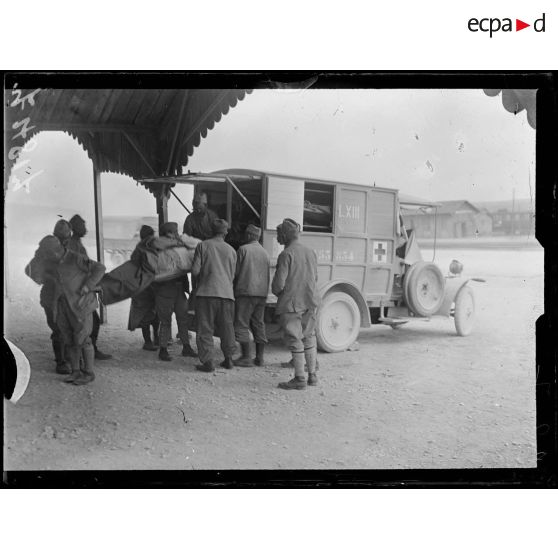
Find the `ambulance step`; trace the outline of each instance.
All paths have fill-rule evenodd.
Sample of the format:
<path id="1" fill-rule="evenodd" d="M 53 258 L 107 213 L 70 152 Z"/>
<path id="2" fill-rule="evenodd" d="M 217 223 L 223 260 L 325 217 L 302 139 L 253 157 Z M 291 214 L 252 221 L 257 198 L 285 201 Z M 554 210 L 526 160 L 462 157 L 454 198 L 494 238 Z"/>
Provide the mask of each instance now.
<path id="1" fill-rule="evenodd" d="M 384 317 L 380 317 L 379 320 L 382 324 L 393 326 L 396 325 L 402 325 L 408 323 L 409 320 L 404 320 L 396 318 Z"/>

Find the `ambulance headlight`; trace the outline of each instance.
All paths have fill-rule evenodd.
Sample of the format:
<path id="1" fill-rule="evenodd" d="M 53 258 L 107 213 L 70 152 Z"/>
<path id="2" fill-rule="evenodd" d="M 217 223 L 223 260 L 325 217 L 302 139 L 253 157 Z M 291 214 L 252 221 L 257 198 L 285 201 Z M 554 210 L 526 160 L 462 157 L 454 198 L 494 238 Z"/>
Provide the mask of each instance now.
<path id="1" fill-rule="evenodd" d="M 450 273 L 454 275 L 459 275 L 462 273 L 463 269 L 463 264 L 455 259 L 451 261 L 449 268 Z"/>

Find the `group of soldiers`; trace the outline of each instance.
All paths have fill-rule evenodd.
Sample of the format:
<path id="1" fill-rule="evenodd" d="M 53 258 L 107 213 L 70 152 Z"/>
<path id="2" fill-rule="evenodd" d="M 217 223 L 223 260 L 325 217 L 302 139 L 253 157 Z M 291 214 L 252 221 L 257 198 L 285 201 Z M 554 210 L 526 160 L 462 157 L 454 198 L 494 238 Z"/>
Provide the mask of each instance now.
<path id="1" fill-rule="evenodd" d="M 185 220 L 183 233 L 200 241 L 196 246 L 191 270 L 192 294 L 187 276 L 154 282 L 132 299 L 128 327 L 131 331 L 141 326 L 144 340 L 143 350 L 158 351 L 158 359 L 170 362 L 171 324 L 174 313 L 182 346 L 182 356 L 200 358 L 196 369 L 203 372 L 215 371 L 213 335 L 219 336 L 224 359 L 219 365 L 224 368 L 263 366 L 265 346 L 267 342 L 264 319 L 270 279 L 270 258 L 260 243 L 261 229 L 251 223 L 246 227 L 244 242 L 237 251 L 225 241 L 230 225 L 208 208 L 206 195 L 201 193 L 194 196 L 192 213 Z M 63 347 L 54 348 L 58 372 L 69 374 L 66 381 L 78 385 L 91 381 L 94 376 L 92 368 L 94 355 L 108 357 L 96 349 L 96 335 L 92 336 L 97 299 L 95 289 L 105 270 L 102 264 L 89 259 L 82 244 L 72 240 L 85 234 L 85 222 L 81 230 L 76 215 L 70 222 L 58 221 L 53 234 L 40 242 L 49 245 L 40 247 L 48 256 L 51 269 L 45 273 L 41 300 L 54 336 L 59 336 Z M 271 282 L 271 290 L 277 297 L 276 309 L 285 342 L 292 354 L 293 379 L 278 384 L 279 389 L 298 390 L 317 385 L 315 320 L 319 299 L 317 288 L 317 258 L 315 252 L 299 241 L 300 226 L 291 219 L 285 219 L 277 228 L 277 242 L 285 247 L 278 257 L 275 274 Z M 145 225 L 140 229 L 140 241 L 132 256 L 145 245 L 160 251 L 182 244 L 177 223 L 168 222 L 161 225 L 158 238 L 153 229 Z M 197 354 L 192 345 L 190 329 L 196 329 Z M 250 331 L 255 341 L 255 359 L 251 353 Z M 233 361 L 237 341 L 241 349 L 241 356 Z M 70 366 L 63 365 L 67 354 Z"/>
<path id="2" fill-rule="evenodd" d="M 94 360 L 110 359 L 111 355 L 104 353 L 98 349 L 97 342 L 100 326 L 100 318 L 97 312 L 98 305 L 96 292 L 97 284 L 104 275 L 105 266 L 89 258 L 82 241 L 87 232 L 85 221 L 79 215 L 75 215 L 68 221 L 62 219 L 57 222 L 52 235 L 48 235 L 41 240 L 35 256 L 26 269 L 26 273 L 42 286 L 40 294 L 40 303 L 45 312 L 47 323 L 51 330 L 51 340 L 56 363 L 56 372 L 66 375 L 65 382 L 80 386 L 94 380 Z"/>

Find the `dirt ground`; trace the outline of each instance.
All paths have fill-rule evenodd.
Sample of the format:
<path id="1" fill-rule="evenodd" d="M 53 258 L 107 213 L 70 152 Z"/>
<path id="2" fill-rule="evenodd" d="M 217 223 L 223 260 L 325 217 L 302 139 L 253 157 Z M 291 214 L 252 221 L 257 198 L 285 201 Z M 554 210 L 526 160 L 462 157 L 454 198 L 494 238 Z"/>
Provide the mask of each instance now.
<path id="1" fill-rule="evenodd" d="M 4 468 L 8 470 L 131 469 L 329 469 L 360 468 L 367 469 L 535 467 L 536 461 L 535 410 L 535 320 L 543 311 L 543 251 L 534 244 L 521 248 L 510 246 L 480 250 L 465 246 L 438 249 L 436 261 L 444 271 L 455 256 L 465 264 L 465 275 L 485 277 L 487 283 L 473 283 L 477 305 L 477 323 L 472 335 L 459 338 L 449 317 L 412 322 L 397 330 L 378 325 L 361 331 L 357 351 L 320 355 L 319 386 L 291 393 L 276 389 L 277 382 L 288 379 L 291 373 L 278 365 L 290 357 L 280 343 L 274 343 L 267 349 L 265 368 L 241 369 L 204 374 L 194 370 L 195 359 L 179 357 L 180 344 L 172 345 L 173 363 L 159 362 L 155 353 L 141 351 L 141 334 L 126 331 L 128 302 L 109 307 L 109 323 L 101 329 L 99 347 L 115 355 L 111 361 L 97 362 L 96 381 L 86 386 L 65 385 L 54 371 L 48 328 L 38 302 L 38 288 L 25 278 L 13 286 L 5 313 L 6 335 L 27 354 L 33 371 L 28 391 L 17 404 L 5 404 Z"/>

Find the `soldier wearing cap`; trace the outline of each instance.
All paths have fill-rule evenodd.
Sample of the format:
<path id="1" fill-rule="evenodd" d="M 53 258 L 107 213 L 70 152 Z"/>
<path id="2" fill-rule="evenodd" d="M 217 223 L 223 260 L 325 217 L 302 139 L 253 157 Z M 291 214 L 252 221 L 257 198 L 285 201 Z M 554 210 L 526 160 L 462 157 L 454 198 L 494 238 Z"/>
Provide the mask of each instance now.
<path id="1" fill-rule="evenodd" d="M 214 220 L 218 219 L 218 215 L 212 210 L 208 208 L 208 203 L 207 196 L 204 192 L 199 192 L 194 195 L 192 204 L 194 209 L 186 218 L 183 227 L 183 233 L 201 240 L 206 240 L 213 237 L 213 231 L 211 225 Z M 192 316 L 194 312 L 197 285 L 197 279 L 192 275 L 192 292 L 189 299 L 190 313 Z M 192 321 L 192 317 L 189 317 L 190 321 Z"/>
<path id="2" fill-rule="evenodd" d="M 128 324 L 128 329 L 133 332 L 137 327 L 141 328 L 144 341 L 143 350 L 152 351 L 156 351 L 159 344 L 159 320 L 156 312 L 155 303 L 155 292 L 152 284 L 131 299 Z M 144 249 L 155 236 L 155 232 L 152 227 L 143 224 L 139 232 L 140 240 L 130 258 L 133 262 L 137 256 L 139 258 L 140 248 Z M 151 327 L 153 330 L 153 341 L 151 338 Z"/>
<path id="3" fill-rule="evenodd" d="M 171 339 L 171 332 L 172 314 L 175 313 L 178 329 L 178 336 L 183 343 L 182 356 L 197 357 L 196 353 L 190 344 L 190 336 L 188 328 L 189 323 L 188 316 L 188 301 L 185 294 L 189 289 L 189 285 L 187 275 L 179 278 L 153 283 L 153 287 L 155 294 L 155 309 L 160 322 L 159 341 L 159 359 L 165 361 L 171 361 L 172 359 L 168 352 L 168 345 Z M 178 225 L 174 222 L 168 222 L 161 225 L 158 238 L 153 239 L 151 246 L 158 250 L 162 250 L 183 245 L 178 235 Z"/>
<path id="4" fill-rule="evenodd" d="M 183 227 L 183 233 L 201 240 L 206 240 L 213 237 L 213 232 L 210 224 L 219 217 L 213 210 L 208 208 L 207 194 L 203 193 L 196 193 L 193 199 L 193 212 L 186 217 Z"/>
<path id="5" fill-rule="evenodd" d="M 93 314 L 98 304 L 95 289 L 105 272 L 104 265 L 84 257 L 77 252 L 68 250 L 58 266 L 58 278 L 59 294 L 56 301 L 55 312 L 55 320 L 62 337 L 71 366 L 72 372 L 64 381 L 76 385 L 82 385 L 90 382 L 94 379 L 93 364 L 95 356 L 91 335 L 93 324 Z"/>
<path id="6" fill-rule="evenodd" d="M 89 258 L 87 251 L 82 242 L 82 238 L 87 234 L 86 222 L 80 215 L 76 214 L 69 220 L 72 230 L 72 235 L 67 244 L 68 250 L 76 253 L 88 262 Z M 103 360 L 111 359 L 112 355 L 100 351 L 97 346 L 97 341 L 100 330 L 100 317 L 96 309 L 93 311 L 93 323 L 91 335 L 91 340 L 94 351 L 94 359 Z"/>
<path id="7" fill-rule="evenodd" d="M 221 219 L 217 219 L 212 222 L 213 237 L 200 243 L 196 248 L 191 273 L 196 278 L 198 286 L 196 296 L 197 338 L 198 355 L 201 362 L 196 368 L 201 371 L 210 372 L 215 369 L 212 358 L 213 348 L 213 334 L 217 330 L 221 343 L 221 348 L 225 358 L 221 366 L 231 370 L 234 366 L 232 356 L 235 350 L 234 322 L 234 297 L 233 282 L 235 273 L 237 256 L 235 250 L 224 241 L 229 228 L 227 221 Z"/>
<path id="8" fill-rule="evenodd" d="M 269 272 L 270 262 L 268 254 L 259 242 L 261 235 L 261 229 L 251 224 L 246 228 L 245 235 L 247 242 L 238 249 L 234 284 L 235 306 L 235 336 L 241 347 L 242 353 L 241 357 L 234 362 L 237 366 L 250 367 L 254 364 L 264 366 L 264 350 L 267 340 L 265 331 L 264 316 L 266 301 L 269 289 Z M 250 355 L 250 330 L 253 335 L 256 347 L 256 358 L 252 361 Z"/>
<path id="9" fill-rule="evenodd" d="M 286 247 L 278 256 L 276 269 L 272 284 L 272 292 L 278 297 L 276 311 L 279 316 L 285 342 L 291 351 L 295 376 L 290 381 L 279 383 L 278 387 L 284 389 L 305 389 L 307 385 L 317 386 L 316 359 L 315 315 L 319 302 L 319 296 L 317 290 L 317 258 L 315 252 L 298 241 L 300 226 L 291 219 L 285 219 L 277 228 L 277 242 Z M 308 372 L 308 381 L 306 380 L 304 367 L 306 361 Z"/>

